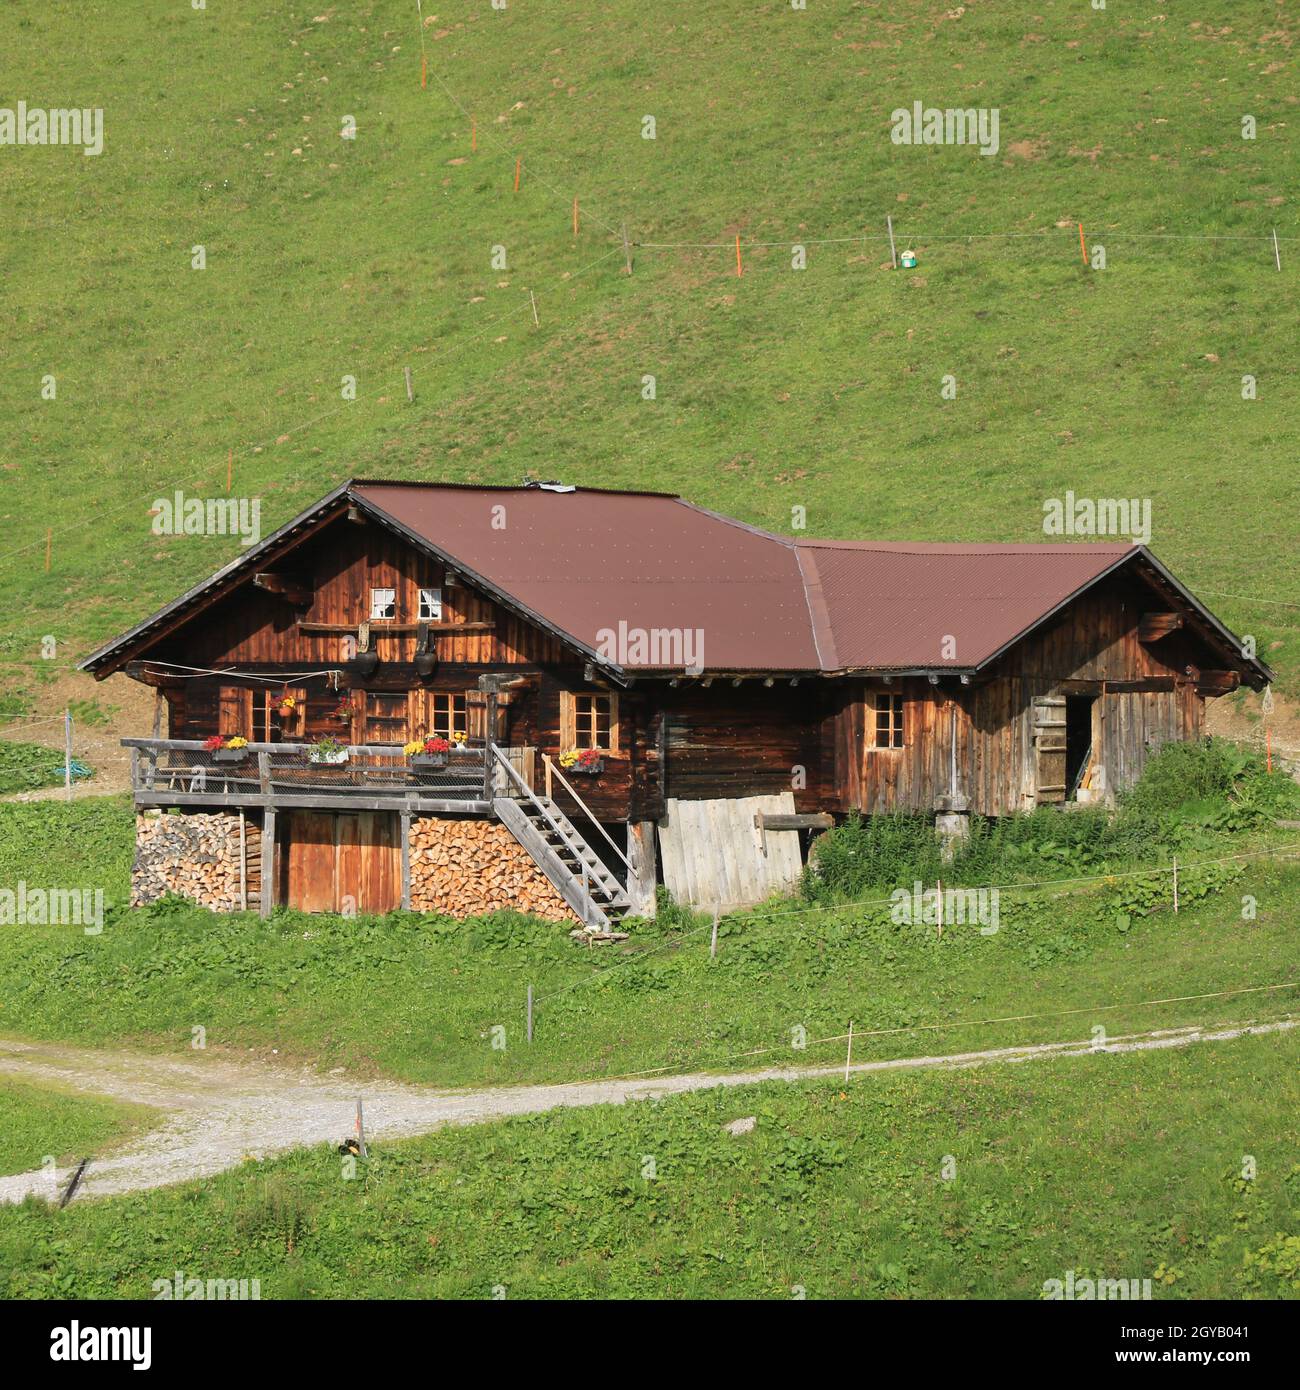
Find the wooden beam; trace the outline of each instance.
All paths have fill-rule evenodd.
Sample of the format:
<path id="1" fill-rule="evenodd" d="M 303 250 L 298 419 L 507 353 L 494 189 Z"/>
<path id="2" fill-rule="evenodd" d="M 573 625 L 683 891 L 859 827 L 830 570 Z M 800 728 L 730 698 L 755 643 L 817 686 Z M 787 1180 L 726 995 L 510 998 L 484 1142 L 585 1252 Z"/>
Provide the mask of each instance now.
<path id="1" fill-rule="evenodd" d="M 473 632 L 485 632 L 494 630 L 496 625 L 492 622 L 480 621 L 450 624 L 428 623 L 431 639 L 443 634 Z M 373 620 L 370 625 L 370 636 L 374 638 L 391 635 L 408 635 L 417 633 L 422 623 L 407 623 Z M 296 625 L 299 632 L 305 634 L 348 634 L 356 632 L 357 624 L 315 622 L 299 621 Z"/>
<path id="2" fill-rule="evenodd" d="M 265 811 L 261 839 L 261 866 L 260 917 L 269 917 L 275 901 L 274 887 L 277 870 L 276 839 L 276 811 L 268 807 Z"/>
<path id="3" fill-rule="evenodd" d="M 292 605 L 300 607 L 310 607 L 314 599 L 314 592 L 308 580 L 301 576 L 289 575 L 270 572 L 256 572 L 253 577 L 254 586 L 278 597 L 283 598 Z"/>
<path id="4" fill-rule="evenodd" d="M 1185 614 L 1178 612 L 1154 612 L 1143 614 L 1139 621 L 1138 636 L 1140 642 L 1153 642 L 1185 626 Z"/>
<path id="5" fill-rule="evenodd" d="M 629 820 L 627 824 L 627 839 L 628 857 L 633 873 L 629 875 L 627 887 L 631 914 L 652 920 L 656 914 L 656 826 L 654 821 L 648 820 L 637 821 Z"/>
<path id="6" fill-rule="evenodd" d="M 834 818 L 827 813 L 780 814 L 759 812 L 754 817 L 755 827 L 762 831 L 785 831 L 811 829 L 831 829 L 834 825 Z"/>
<path id="7" fill-rule="evenodd" d="M 411 910 L 411 881 L 410 832 L 412 818 L 410 812 L 404 810 L 400 815 L 400 831 L 401 839 L 400 852 L 401 874 L 401 908 L 405 911 Z"/>
<path id="8" fill-rule="evenodd" d="M 1238 688 L 1240 684 L 1240 673 L 1235 670 L 1201 670 L 1194 682 L 1197 693 L 1221 694 L 1228 693 Z"/>
<path id="9" fill-rule="evenodd" d="M 326 792 L 264 795 L 250 792 L 199 792 L 155 787 L 137 789 L 134 803 L 139 807 L 208 806 L 235 809 L 240 807 L 282 810 L 295 809 L 312 809 L 338 811 L 408 811 L 421 815 L 459 814 L 485 816 L 492 810 L 492 803 L 479 797 L 470 799 L 422 798 L 412 801 L 404 794 L 392 796 L 343 796 Z"/>

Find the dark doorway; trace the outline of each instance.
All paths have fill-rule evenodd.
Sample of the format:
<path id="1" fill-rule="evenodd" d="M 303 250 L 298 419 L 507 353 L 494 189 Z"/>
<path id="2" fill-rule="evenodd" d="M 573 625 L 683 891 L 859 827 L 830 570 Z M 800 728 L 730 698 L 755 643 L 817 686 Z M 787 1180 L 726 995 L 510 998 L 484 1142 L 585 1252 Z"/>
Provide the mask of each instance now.
<path id="1" fill-rule="evenodd" d="M 1066 700 L 1066 800 L 1074 800 L 1081 780 L 1091 760 L 1092 746 L 1092 712 L 1095 696 L 1068 696 Z"/>

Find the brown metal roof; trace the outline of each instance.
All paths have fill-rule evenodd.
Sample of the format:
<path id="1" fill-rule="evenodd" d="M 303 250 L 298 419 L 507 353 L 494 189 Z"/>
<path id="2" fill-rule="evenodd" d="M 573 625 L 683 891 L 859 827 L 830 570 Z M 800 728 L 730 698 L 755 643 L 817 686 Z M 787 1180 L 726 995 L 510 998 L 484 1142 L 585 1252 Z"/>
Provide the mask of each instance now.
<path id="1" fill-rule="evenodd" d="M 980 666 L 1106 572 L 1141 550 L 1135 545 L 996 545 L 856 543 L 809 541 L 798 546 L 818 577 L 834 642 L 836 667 L 887 669 L 941 668 L 970 669 Z"/>
<path id="2" fill-rule="evenodd" d="M 689 505 L 672 496 L 579 490 L 563 494 L 535 488 L 442 489 L 362 482 L 353 486 L 352 495 L 588 649 L 598 649 L 602 632 L 620 629 L 702 631 L 704 667 L 715 670 L 820 670 L 797 556 L 789 543 Z"/>
<path id="3" fill-rule="evenodd" d="M 1240 658 L 1237 640 L 1140 545 L 977 545 L 796 540 L 772 534 L 662 493 L 358 481 L 343 485 L 212 577 L 85 659 L 80 666 L 105 673 L 152 642 L 162 626 L 201 609 L 328 514 L 352 503 L 444 559 L 493 596 L 592 656 L 604 656 L 604 634 L 636 630 L 702 633 L 702 666 L 707 671 L 821 672 L 977 670 L 1115 567 L 1135 561 L 1182 596 L 1254 684 L 1272 678 L 1266 665 Z M 644 661 L 616 651 L 608 664 L 628 670 L 681 669 L 678 660 Z M 945 655 L 944 638 L 951 636 L 956 650 Z"/>

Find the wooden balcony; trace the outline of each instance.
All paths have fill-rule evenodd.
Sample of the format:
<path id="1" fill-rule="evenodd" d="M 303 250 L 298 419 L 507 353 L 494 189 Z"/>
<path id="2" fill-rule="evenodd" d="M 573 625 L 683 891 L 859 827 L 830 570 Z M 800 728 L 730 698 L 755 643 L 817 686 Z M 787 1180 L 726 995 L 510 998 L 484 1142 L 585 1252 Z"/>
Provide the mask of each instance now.
<path id="1" fill-rule="evenodd" d="M 508 794 L 505 772 L 488 757 L 482 740 L 451 751 L 444 767 L 416 769 L 404 755 L 401 744 L 348 745 L 345 762 L 321 762 L 310 743 L 249 743 L 239 759 L 206 749 L 201 741 L 130 738 L 121 741 L 130 750 L 132 788 L 136 807 L 185 807 L 393 811 L 429 814 L 450 813 L 490 815 L 493 798 Z M 531 749 L 518 749 L 519 762 L 531 763 Z"/>

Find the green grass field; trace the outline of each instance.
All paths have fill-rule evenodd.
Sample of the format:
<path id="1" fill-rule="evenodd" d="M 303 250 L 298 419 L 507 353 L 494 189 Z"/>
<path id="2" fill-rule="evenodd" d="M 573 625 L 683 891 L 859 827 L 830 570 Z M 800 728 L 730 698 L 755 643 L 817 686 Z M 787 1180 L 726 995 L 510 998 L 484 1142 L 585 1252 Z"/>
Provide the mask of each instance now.
<path id="1" fill-rule="evenodd" d="M 40 745 L 0 740 L 0 795 L 37 789 L 61 783 L 64 778 L 62 752 Z"/>
<path id="2" fill-rule="evenodd" d="M 1028 869 L 1001 862 L 987 884 L 1062 879 L 1039 889 L 1002 891 L 998 932 L 985 936 L 974 926 L 896 926 L 884 891 L 873 891 L 868 906 L 783 900 L 723 918 L 717 959 L 709 959 L 709 919 L 670 909 L 654 924 L 639 924 L 625 949 L 582 949 L 553 925 L 508 913 L 465 922 L 407 913 L 353 919 L 280 910 L 265 922 L 251 914 L 215 915 L 175 900 L 146 910 L 124 909 L 132 819 L 124 804 L 106 801 L 49 807 L 0 807 L 0 880 L 108 886 L 103 933 L 87 934 L 78 926 L 9 925 L 0 930 L 0 1034 L 189 1053 L 193 1027 L 204 1027 L 209 1050 L 262 1054 L 438 1085 L 579 1079 L 654 1069 L 737 1068 L 757 1060 L 824 1061 L 841 1055 L 848 1021 L 855 1024 L 855 1056 L 871 1058 L 1086 1037 L 1095 1025 L 1114 1033 L 1168 1026 L 1278 1017 L 1295 1007 L 1294 925 L 1300 894 L 1293 830 L 1205 834 L 1182 862 L 1180 913 L 1172 913 L 1170 875 L 1146 878 L 1119 864 L 1112 879 L 1078 884 L 1077 875 L 1107 872 L 1034 857 Z M 525 995 L 530 983 L 537 994 L 535 1042 L 525 1044 Z M 81 845 L 80 874 L 67 857 L 70 834 Z M 1262 986 L 1285 988 L 1218 998 L 1199 996 Z M 796 1026 L 812 1041 L 805 1053 L 791 1048 Z M 505 1028 L 505 1048 L 492 1046 L 496 1027 Z"/>
<path id="3" fill-rule="evenodd" d="M 328 1146 L 240 1169 L 204 1183 L 52 1211 L 35 1203 L 0 1211 L 0 1295 L 150 1298 L 153 1280 L 186 1277 L 259 1280 L 261 1297 L 630 1298 L 1041 1298 L 1045 1280 L 1075 1277 L 1151 1279 L 1153 1298 L 1280 1298 L 1300 1293 L 1300 1241 L 1293 1235 L 1300 1212 L 1294 1075 L 1300 1058 L 1292 1033 L 1170 1051 L 1030 1063 L 999 1069 L 856 1078 L 851 1082 L 753 1087 L 507 1121 L 381 1146 L 354 1173 Z M 731 1138 L 721 1126 L 749 1114 L 758 1120 L 751 1134 Z"/>
<path id="4" fill-rule="evenodd" d="M 1033 9 L 912 0 L 882 9 L 829 0 L 795 11 L 783 0 L 721 0 L 708 6 L 489 7 L 455 0 L 426 17 L 427 88 L 415 5 L 399 0 L 299 13 L 264 0 L 194 9 L 19 0 L 8 7 L 0 86 L 30 101 L 103 107 L 105 153 L 50 147 L 6 148 L 7 265 L 0 314 L 14 326 L 0 377 L 0 411 L 13 425 L 0 487 L 7 682 L 35 701 L 60 668 L 236 554 L 231 538 L 154 537 L 148 512 L 157 496 L 221 494 L 232 450 L 236 494 L 262 497 L 266 532 L 348 474 L 515 483 L 529 470 L 579 483 L 663 487 L 782 532 L 802 506 L 811 535 L 1040 540 L 1043 501 L 1075 495 L 1152 499 L 1154 551 L 1276 665 L 1292 694 L 1299 674 L 1293 563 L 1297 485 L 1290 450 L 1297 385 L 1291 314 L 1300 245 L 1296 208 L 1295 17 L 1276 4 L 1215 1 L 1168 15 L 1050 0 Z M 999 109 L 1000 151 L 892 144 L 889 113 L 914 102 Z M 920 259 L 915 271 L 889 270 L 885 215 Z M 1077 222 L 1108 257 L 1104 271 L 1080 265 Z M 634 275 L 623 274 L 622 226 L 636 245 Z M 807 244 L 807 270 L 790 269 L 794 244 Z M 413 368 L 416 400 L 406 404 L 402 367 Z M 42 637 L 59 640 L 57 661 L 41 660 Z M 357 400 L 341 399 L 343 376 L 358 378 Z M 1256 377 L 1258 399 L 1242 400 L 1242 376 Z"/>
<path id="5" fill-rule="evenodd" d="M 147 1126 L 153 1115 L 145 1107 L 121 1104 L 65 1091 L 45 1085 L 35 1086 L 0 1076 L 0 1176 L 39 1169 L 48 1157 L 60 1165 L 96 1153 Z"/>

